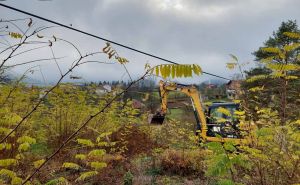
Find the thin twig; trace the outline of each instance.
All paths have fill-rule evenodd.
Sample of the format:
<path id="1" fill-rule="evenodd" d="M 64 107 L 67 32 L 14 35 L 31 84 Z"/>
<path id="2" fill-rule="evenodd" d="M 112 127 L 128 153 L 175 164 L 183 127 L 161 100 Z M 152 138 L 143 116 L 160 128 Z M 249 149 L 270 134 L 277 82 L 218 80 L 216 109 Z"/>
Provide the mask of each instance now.
<path id="1" fill-rule="evenodd" d="M 14 55 L 11 56 L 14 57 L 28 52 L 39 49 L 43 48 L 48 47 L 48 45 L 46 46 L 42 46 L 34 48 L 29 49 L 21 52 Z"/>
<path id="2" fill-rule="evenodd" d="M 2 101 L 1 106 L 3 106 L 10 97 L 12 94 L 17 88 L 20 82 L 26 77 L 26 73 L 27 73 L 32 69 L 38 66 L 34 66 L 26 70 L 20 78 L 16 81 L 14 86 L 12 87 L 14 88 L 11 88 L 7 96 L 3 102 Z"/>
<path id="3" fill-rule="evenodd" d="M 17 66 L 24 65 L 37 62 L 43 61 L 47 61 L 55 59 L 61 59 L 65 57 L 60 57 L 58 58 L 50 58 L 40 59 L 32 60 L 30 61 L 17 64 L 8 66 L 4 66 L 5 68 L 4 69 L 12 68 Z"/>
<path id="4" fill-rule="evenodd" d="M 60 146 L 57 150 L 48 157 L 46 159 L 32 174 L 28 176 L 26 180 L 22 183 L 22 185 L 26 184 L 35 174 L 39 172 L 42 167 L 48 162 L 57 154 L 59 153 L 61 149 L 75 137 L 89 122 L 97 116 L 102 113 L 117 99 L 123 94 L 128 91 L 129 88 L 136 83 L 144 79 L 146 75 L 147 75 L 149 71 L 147 71 L 143 76 L 136 80 L 131 82 L 127 87 L 127 88 L 115 96 L 99 111 L 93 115 L 90 116 L 82 125 L 65 140 Z"/>
<path id="5" fill-rule="evenodd" d="M 39 70 L 43 79 L 44 85 L 46 85 L 46 81 L 43 73 L 40 65 L 39 64 L 39 69 L 41 70 Z"/>
<path id="6" fill-rule="evenodd" d="M 50 88 L 40 99 L 37 103 L 31 110 L 31 111 L 24 116 L 17 124 L 5 137 L 1 139 L 0 143 L 3 143 L 12 133 L 16 131 L 21 124 L 30 116 L 31 116 L 32 113 L 36 111 L 39 106 L 44 100 L 49 93 L 53 91 L 56 87 L 58 87 L 61 82 L 64 78 L 66 76 L 71 72 L 72 72 L 73 69 L 79 65 L 80 61 L 89 56 L 95 54 L 93 53 L 89 54 L 84 55 L 86 56 L 82 56 L 77 60 L 76 64 L 71 67 L 66 73 L 62 75 L 55 85 Z"/>
<path id="7" fill-rule="evenodd" d="M 53 50 L 51 46 L 49 46 L 54 60 L 58 68 L 61 75 L 62 77 L 63 74 L 61 69 L 60 66 L 59 66 L 54 54 Z"/>

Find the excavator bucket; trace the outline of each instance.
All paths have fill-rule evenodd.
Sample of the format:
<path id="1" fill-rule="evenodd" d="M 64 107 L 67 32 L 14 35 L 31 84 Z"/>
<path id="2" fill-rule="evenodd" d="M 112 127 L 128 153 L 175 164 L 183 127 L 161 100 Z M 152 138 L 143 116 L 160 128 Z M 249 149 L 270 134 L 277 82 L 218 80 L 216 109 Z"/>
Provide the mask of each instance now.
<path id="1" fill-rule="evenodd" d="M 157 114 L 150 114 L 148 118 L 148 122 L 151 124 L 158 125 L 162 125 L 164 121 L 165 117 L 166 116 L 159 113 L 155 113 Z"/>

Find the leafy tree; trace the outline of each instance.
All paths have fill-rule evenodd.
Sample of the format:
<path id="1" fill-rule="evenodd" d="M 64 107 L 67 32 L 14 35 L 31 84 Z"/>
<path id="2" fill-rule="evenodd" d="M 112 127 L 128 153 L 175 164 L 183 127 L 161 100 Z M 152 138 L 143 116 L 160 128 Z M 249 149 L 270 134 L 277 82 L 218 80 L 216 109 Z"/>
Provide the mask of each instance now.
<path id="1" fill-rule="evenodd" d="M 267 107 L 273 107 L 280 112 L 280 116 L 283 123 L 287 117 L 292 117 L 296 118 L 300 114 L 293 107 L 300 102 L 295 92 L 300 91 L 300 81 L 299 77 L 300 73 L 298 69 L 300 64 L 300 40 L 299 35 L 300 31 L 296 21 L 290 21 L 282 22 L 281 26 L 273 34 L 264 44 L 261 48 L 253 53 L 257 60 L 259 67 L 246 72 L 248 79 L 252 79 L 243 83 L 244 90 L 248 91 L 243 95 L 250 99 L 252 103 L 248 102 L 249 107 L 252 111 L 252 115 L 256 115 L 254 110 L 255 106 L 264 104 Z M 268 90 L 258 92 L 258 86 Z M 252 80 L 255 78 L 259 78 L 259 80 Z"/>
<path id="2" fill-rule="evenodd" d="M 299 42 L 299 38 L 295 37 L 291 37 L 285 34 L 287 32 L 296 33 L 300 33 L 300 30 L 296 21 L 289 20 L 286 22 L 282 22 L 280 26 L 277 31 L 274 31 L 272 35 L 269 39 L 265 41 L 262 47 L 253 53 L 253 54 L 256 58 L 257 61 L 268 58 L 269 57 L 273 57 L 273 54 L 264 50 L 260 49 L 263 48 L 267 47 L 278 48 L 283 48 L 284 46 Z M 300 48 L 296 48 L 295 50 L 289 52 L 288 57 L 283 61 L 279 59 L 275 59 L 274 63 L 275 62 L 280 62 L 295 63 L 300 61 L 296 59 L 300 51 Z"/>

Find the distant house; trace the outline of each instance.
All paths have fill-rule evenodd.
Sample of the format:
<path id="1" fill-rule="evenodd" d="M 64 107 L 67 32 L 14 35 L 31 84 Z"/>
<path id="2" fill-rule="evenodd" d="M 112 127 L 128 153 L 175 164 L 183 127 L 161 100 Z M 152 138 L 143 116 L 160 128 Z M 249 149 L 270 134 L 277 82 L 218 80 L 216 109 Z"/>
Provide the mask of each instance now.
<path id="1" fill-rule="evenodd" d="M 226 89 L 227 97 L 230 99 L 238 99 L 239 93 L 240 95 L 241 87 L 241 80 L 233 80 L 229 81 L 226 85 Z"/>
<path id="2" fill-rule="evenodd" d="M 106 84 L 105 85 L 101 85 L 96 88 L 95 93 L 100 96 L 110 92 L 112 91 L 112 87 L 110 85 Z"/>
<path id="3" fill-rule="evenodd" d="M 210 89 L 215 88 L 217 86 L 214 84 L 207 84 L 207 88 Z"/>

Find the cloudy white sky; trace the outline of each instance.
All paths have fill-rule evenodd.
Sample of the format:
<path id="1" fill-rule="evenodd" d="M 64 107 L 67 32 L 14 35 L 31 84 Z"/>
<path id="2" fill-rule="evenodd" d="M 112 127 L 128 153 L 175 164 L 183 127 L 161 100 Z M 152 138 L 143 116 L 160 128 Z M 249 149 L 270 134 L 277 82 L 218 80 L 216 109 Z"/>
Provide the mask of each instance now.
<path id="1" fill-rule="evenodd" d="M 300 21 L 300 0 L 294 0 L 96 0 L 55 0 L 49 1 L 27 0 L 8 0 L 0 2 L 65 24 L 70 24 L 74 27 L 159 56 L 181 63 L 195 63 L 200 65 L 204 71 L 217 74 L 226 77 L 232 77 L 234 71 L 228 71 L 225 67 L 230 58 L 228 54 L 235 54 L 243 62 L 252 62 L 254 57 L 250 54 L 259 47 L 280 25 L 282 21 L 286 21 L 290 19 Z M 121 66 L 113 65 L 88 64 L 74 71 L 74 75 L 82 76 L 88 81 L 129 79 L 123 76 L 124 70 Z M 60 28 L 52 30 L 51 34 L 68 39 L 77 45 L 84 52 L 99 50 L 104 45 L 103 41 Z M 146 62 L 155 65 L 164 62 L 115 46 L 119 54 L 129 59 L 128 69 L 135 78 L 142 73 Z M 54 62 L 41 63 L 41 68 L 47 81 L 55 81 L 59 76 Z M 0 19 L 22 18 L 27 16 L 0 7 Z M 59 46 L 55 49 L 58 56 L 72 56 L 73 52 L 65 46 Z M 49 54 L 49 50 L 33 54 L 37 58 Z M 188 80 L 192 82 L 197 82 L 208 78 L 204 76 Z M 64 70 L 69 66 L 70 62 L 59 61 Z M 23 73 L 25 66 L 14 69 L 15 73 Z M 34 19 L 40 25 L 50 25 L 47 23 Z M 32 76 L 37 79 L 42 77 L 37 73 Z M 11 64 L 15 62 L 10 60 Z"/>

